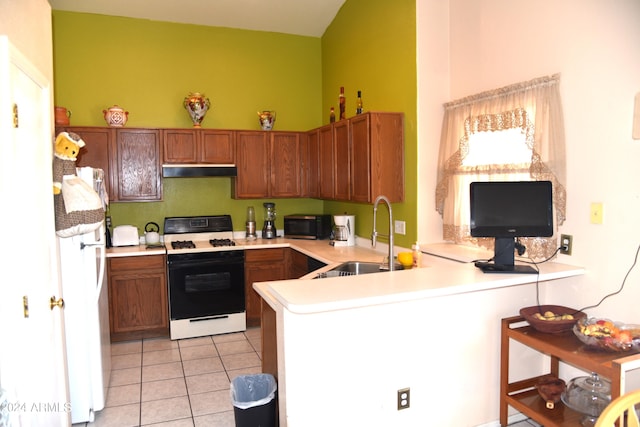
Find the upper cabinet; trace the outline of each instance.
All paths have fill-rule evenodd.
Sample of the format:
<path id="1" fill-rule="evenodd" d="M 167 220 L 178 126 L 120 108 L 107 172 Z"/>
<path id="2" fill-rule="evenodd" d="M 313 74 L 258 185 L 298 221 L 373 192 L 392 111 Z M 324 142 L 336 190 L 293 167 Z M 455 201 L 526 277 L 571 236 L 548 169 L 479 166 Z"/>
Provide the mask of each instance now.
<path id="1" fill-rule="evenodd" d="M 318 130 L 318 189 L 317 193 L 320 199 L 334 199 L 335 190 L 334 186 L 336 170 L 334 156 L 333 129 L 333 125 L 329 125 L 323 127 Z"/>
<path id="2" fill-rule="evenodd" d="M 114 142 L 115 138 L 115 128 L 83 127 L 67 127 L 55 129 L 57 133 L 64 131 L 73 132 L 80 136 L 85 143 L 85 147 L 81 149 L 78 155 L 76 163 L 76 167 L 92 167 L 104 170 L 104 184 L 110 199 L 113 200 L 114 196 L 112 189 L 112 183 L 110 175 L 110 159 L 115 150 Z"/>
<path id="3" fill-rule="evenodd" d="M 314 197 L 321 199 L 370 203 L 380 194 L 387 196 L 391 202 L 404 201 L 404 118 L 403 113 L 369 112 L 306 132 L 197 129 L 149 129 L 94 127 L 68 127 L 55 130 L 76 132 L 85 140 L 86 146 L 80 153 L 77 165 L 98 167 L 105 170 L 106 183 L 111 201 L 162 201 L 162 164 L 205 164 L 236 165 L 237 175 L 232 182 L 233 198 L 241 199 Z"/>
<path id="4" fill-rule="evenodd" d="M 302 194 L 302 173 L 301 162 L 303 152 L 301 142 L 301 134 L 297 132 L 271 132 L 269 144 L 270 150 L 270 197 L 286 198 L 289 197 L 300 197 Z"/>
<path id="5" fill-rule="evenodd" d="M 161 156 L 160 131 L 153 129 L 137 129 L 129 128 L 68 126 L 63 128 L 57 128 L 56 132 L 67 131 L 77 133 L 85 142 L 85 146 L 80 152 L 75 166 L 80 167 L 88 166 L 103 169 L 105 173 L 105 185 L 111 202 L 126 201 L 162 201 Z"/>
<path id="6" fill-rule="evenodd" d="M 309 157 L 312 165 L 318 164 L 318 180 L 308 180 L 310 186 L 315 185 L 318 190 L 308 189 L 310 197 L 347 201 L 370 203 L 380 194 L 387 196 L 391 202 L 399 202 L 404 200 L 404 117 L 402 113 L 369 112 L 316 129 L 307 133 L 309 144 Z M 312 144 L 317 144 L 317 150 L 312 148 Z"/>
<path id="7" fill-rule="evenodd" d="M 114 169 L 112 173 L 116 180 L 113 190 L 116 201 L 156 201 L 162 199 L 162 183 L 160 131 L 156 129 L 133 129 L 117 128 L 116 133 L 116 152 L 115 161 L 112 165 Z"/>
<path id="8" fill-rule="evenodd" d="M 238 172 L 233 184 L 234 198 L 263 198 L 267 197 L 280 198 L 301 197 L 303 193 L 302 179 L 304 175 L 301 171 L 302 157 L 305 151 L 301 142 L 302 133 L 296 132 L 258 131 L 237 131 L 236 140 L 236 164 Z"/>
<path id="9" fill-rule="evenodd" d="M 373 202 L 378 195 L 384 195 L 392 202 L 400 202 L 404 200 L 404 115 L 400 113 L 366 113 L 349 119 L 351 148 L 350 153 L 350 166 L 351 188 L 350 200 L 358 202 Z"/>
<path id="10" fill-rule="evenodd" d="M 269 190 L 269 133 L 262 131 L 238 131 L 236 135 L 236 158 L 237 176 L 234 180 L 233 185 L 234 198 L 262 198 L 268 196 Z"/>
<path id="11" fill-rule="evenodd" d="M 165 129 L 161 131 L 163 136 L 164 160 L 164 164 L 195 164 L 199 163 L 216 164 L 235 164 L 235 132 L 230 130 L 194 129 Z"/>

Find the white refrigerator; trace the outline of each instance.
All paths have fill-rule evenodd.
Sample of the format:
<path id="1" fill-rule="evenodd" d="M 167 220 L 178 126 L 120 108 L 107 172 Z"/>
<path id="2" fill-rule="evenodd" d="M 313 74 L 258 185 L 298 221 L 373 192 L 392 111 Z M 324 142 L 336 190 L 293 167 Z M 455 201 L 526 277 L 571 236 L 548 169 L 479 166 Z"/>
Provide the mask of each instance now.
<path id="1" fill-rule="evenodd" d="M 94 421 L 95 412 L 104 409 L 111 370 L 111 357 L 108 302 L 108 287 L 105 281 L 105 233 L 104 223 L 96 231 L 65 238 L 58 237 L 63 298 L 67 360 L 72 423 L 89 422 Z M 94 188 L 98 188 L 101 182 L 93 182 Z M 87 180 L 86 170 L 84 174 L 78 174 Z M 94 173 L 89 172 L 89 178 Z"/>

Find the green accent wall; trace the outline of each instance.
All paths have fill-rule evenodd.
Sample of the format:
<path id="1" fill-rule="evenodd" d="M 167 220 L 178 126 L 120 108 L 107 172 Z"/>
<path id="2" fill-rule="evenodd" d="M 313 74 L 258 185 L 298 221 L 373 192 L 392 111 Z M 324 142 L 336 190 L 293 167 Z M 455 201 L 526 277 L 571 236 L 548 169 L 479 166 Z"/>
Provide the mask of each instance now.
<path id="1" fill-rule="evenodd" d="M 416 192 L 417 156 L 416 113 L 415 0 L 347 0 L 322 38 L 173 23 L 53 10 L 54 86 L 54 103 L 72 110 L 71 125 L 105 126 L 102 110 L 116 104 L 130 113 L 127 127 L 165 127 L 188 128 L 193 125 L 182 105 L 183 98 L 190 92 L 201 92 L 211 99 L 212 106 L 202 124 L 203 128 L 234 129 L 259 129 L 257 110 L 276 110 L 275 130 L 309 130 L 327 123 L 330 105 L 337 107 L 338 87 L 345 86 L 347 98 L 347 117 L 355 114 L 355 92 L 362 89 L 365 111 L 400 111 L 405 113 L 405 202 L 393 205 L 394 217 L 407 222 L 407 236 L 396 235 L 397 245 L 408 246 L 415 240 L 417 200 Z M 165 216 L 231 213 L 236 231 L 243 230 L 247 206 L 255 206 L 259 227 L 262 219 L 262 200 L 235 200 L 231 198 L 231 178 L 165 178 L 163 202 L 112 203 L 109 210 L 114 225 L 131 224 L 138 226 L 141 232 L 148 220 L 161 224 Z M 282 228 L 282 215 L 301 212 L 352 213 L 356 215 L 357 235 L 370 236 L 372 221 L 372 205 L 305 199 L 273 199 L 278 213 L 277 227 Z M 380 208 L 380 224 L 385 224 L 386 209 Z"/>
<path id="2" fill-rule="evenodd" d="M 72 110 L 71 125 L 106 126 L 102 111 L 116 103 L 130 113 L 126 127 L 166 127 L 189 128 L 193 125 L 181 102 L 189 92 L 201 92 L 210 98 L 212 106 L 201 124 L 203 128 L 259 130 L 257 111 L 269 109 L 277 112 L 274 130 L 300 130 L 311 129 L 321 124 L 321 69 L 320 38 L 275 33 L 181 24 L 90 14 L 53 11 L 55 104 Z M 231 198 L 231 178 L 164 178 L 163 202 L 127 203 L 111 203 L 109 210 L 114 225 L 131 224 L 138 226 L 141 233 L 148 220 L 161 224 L 165 216 L 197 215 L 227 213 L 232 215 L 235 231 L 244 230 L 247 206 L 255 206 L 258 225 L 262 224 L 262 200 L 235 200 Z M 282 215 L 302 212 L 319 213 L 323 211 L 323 201 L 311 199 L 275 199 L 278 218 L 276 225 L 282 228 Z"/>
<path id="3" fill-rule="evenodd" d="M 395 234 L 395 244 L 409 248 L 417 236 L 417 85 L 416 62 L 416 0 L 347 0 L 322 37 L 323 124 L 327 124 L 331 106 L 338 110 L 338 96 L 341 85 L 345 88 L 347 118 L 355 115 L 357 91 L 361 89 L 365 111 L 386 111 L 405 112 L 405 202 L 392 204 L 394 219 L 406 221 L 406 236 Z M 372 205 L 356 203 L 325 202 L 325 212 L 333 214 L 347 213 L 356 215 L 356 234 L 363 237 L 371 236 L 373 212 Z M 378 231 L 386 234 L 388 221 L 387 209 L 382 205 L 378 210 Z"/>

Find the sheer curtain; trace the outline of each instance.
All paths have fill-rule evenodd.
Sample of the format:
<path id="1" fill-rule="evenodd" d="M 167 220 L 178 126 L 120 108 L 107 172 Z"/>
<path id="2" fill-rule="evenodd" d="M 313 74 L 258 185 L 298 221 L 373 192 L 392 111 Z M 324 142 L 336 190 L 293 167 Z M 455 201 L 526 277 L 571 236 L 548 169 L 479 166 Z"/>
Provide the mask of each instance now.
<path id="1" fill-rule="evenodd" d="M 443 239 L 458 243 L 475 244 L 491 249 L 493 245 L 493 239 L 478 239 L 470 236 L 469 225 L 469 183 L 475 181 L 547 180 L 552 182 L 555 214 L 554 230 L 564 222 L 566 203 L 565 180 L 565 148 L 563 118 L 559 89 L 560 75 L 556 74 L 482 93 L 444 104 L 445 111 L 442 128 L 438 166 L 436 194 L 436 208 L 443 218 Z M 557 240 L 555 236 L 551 238 L 522 238 L 531 258 L 540 259 L 551 256 L 557 247 Z M 484 156 L 471 152 L 475 146 L 492 155 Z"/>

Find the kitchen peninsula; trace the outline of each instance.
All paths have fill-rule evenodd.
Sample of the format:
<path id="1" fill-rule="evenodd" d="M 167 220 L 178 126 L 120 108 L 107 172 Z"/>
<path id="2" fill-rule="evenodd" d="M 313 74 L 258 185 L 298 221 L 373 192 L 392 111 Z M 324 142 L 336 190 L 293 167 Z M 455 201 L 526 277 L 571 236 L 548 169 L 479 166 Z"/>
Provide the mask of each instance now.
<path id="1" fill-rule="evenodd" d="M 423 255 L 423 267 L 418 269 L 316 280 L 292 280 L 254 283 L 254 288 L 266 303 L 263 313 L 275 329 L 275 343 L 271 342 L 263 320 L 263 352 L 270 348 L 277 348 L 277 362 L 265 353 L 262 368 L 276 362 L 278 375 L 280 426 L 297 426 L 356 425 L 387 426 L 393 425 L 412 426 L 485 425 L 498 419 L 499 397 L 500 319 L 517 314 L 520 308 L 536 304 L 536 288 L 540 288 L 540 303 L 562 303 L 544 300 L 546 286 L 563 286 L 563 278 L 584 274 L 584 269 L 557 263 L 540 264 L 540 275 L 504 274 L 484 274 L 471 263 L 463 263 L 435 256 Z M 397 392 L 406 388 L 410 388 L 410 408 L 397 410 Z M 535 362 L 527 359 L 528 369 Z"/>

